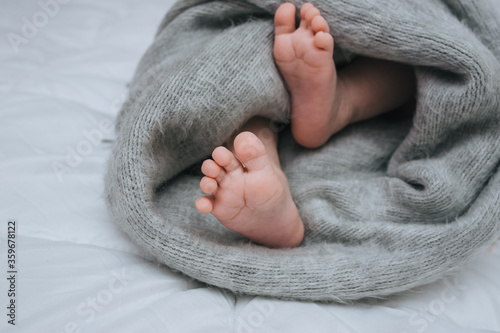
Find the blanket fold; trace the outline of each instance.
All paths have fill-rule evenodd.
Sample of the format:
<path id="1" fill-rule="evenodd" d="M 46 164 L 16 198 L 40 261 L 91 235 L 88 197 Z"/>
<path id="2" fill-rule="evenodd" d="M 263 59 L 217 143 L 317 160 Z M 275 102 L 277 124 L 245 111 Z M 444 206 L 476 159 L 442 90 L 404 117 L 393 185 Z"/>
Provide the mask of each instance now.
<path id="1" fill-rule="evenodd" d="M 282 1 L 263 0 L 211 1 L 207 0 L 184 0 L 176 3 L 161 23 L 154 41 L 141 60 L 130 86 L 129 96 L 116 120 L 117 140 L 110 159 L 106 179 L 107 203 L 115 221 L 134 240 L 160 262 L 199 280 L 234 292 L 294 299 L 345 302 L 368 297 L 382 297 L 437 280 L 461 266 L 500 236 L 500 49 L 500 19 L 491 1 L 455 0 L 366 0 L 360 1 L 322 0 L 314 1 L 329 24 L 336 43 L 336 56 L 356 54 L 401 62 L 414 66 L 418 84 L 416 112 L 412 120 L 398 120 L 382 117 L 351 125 L 334 136 L 322 147 L 312 150 L 299 147 L 282 124 L 288 121 L 289 95 L 273 60 L 273 14 Z M 199 214 L 194 207 L 194 201 L 201 193 L 198 186 L 201 177 L 196 166 L 252 117 L 257 115 L 269 118 L 271 127 L 280 132 L 280 158 L 306 230 L 303 245 L 293 249 L 270 249 L 251 243 L 220 225 L 213 217 Z M 293 1 L 299 8 L 303 2 Z"/>

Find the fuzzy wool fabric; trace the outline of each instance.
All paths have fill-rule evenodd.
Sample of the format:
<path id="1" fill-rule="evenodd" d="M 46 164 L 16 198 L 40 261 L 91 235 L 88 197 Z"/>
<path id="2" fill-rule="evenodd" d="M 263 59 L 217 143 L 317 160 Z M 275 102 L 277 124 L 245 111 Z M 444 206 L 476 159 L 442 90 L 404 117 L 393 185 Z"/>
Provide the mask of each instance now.
<path id="1" fill-rule="evenodd" d="M 153 43 L 142 58 L 130 86 L 130 93 L 116 121 L 117 141 L 110 158 L 106 181 L 106 199 L 114 220 L 134 241 L 161 263 L 203 282 L 241 294 L 262 295 L 288 299 L 344 302 L 373 297 L 382 297 L 434 281 L 453 272 L 489 246 L 500 234 L 500 27 L 498 14 L 490 1 L 458 0 L 313 0 L 329 23 L 337 47 L 335 55 L 362 55 L 414 65 L 418 84 L 416 112 L 413 119 L 399 120 L 385 116 L 351 125 L 332 137 L 324 146 L 317 149 L 305 149 L 296 144 L 285 126 L 289 115 L 289 94 L 273 60 L 273 15 L 281 1 L 265 0 L 212 1 L 208 0 L 183 0 L 176 3 L 163 20 Z M 198 214 L 193 203 L 199 195 L 200 163 L 254 115 L 267 117 L 273 130 L 280 132 L 279 148 L 281 161 L 306 230 L 305 239 L 299 247 L 291 249 L 272 249 L 257 245 L 226 229 L 213 216 Z M 299 8 L 304 2 L 293 1 Z"/>

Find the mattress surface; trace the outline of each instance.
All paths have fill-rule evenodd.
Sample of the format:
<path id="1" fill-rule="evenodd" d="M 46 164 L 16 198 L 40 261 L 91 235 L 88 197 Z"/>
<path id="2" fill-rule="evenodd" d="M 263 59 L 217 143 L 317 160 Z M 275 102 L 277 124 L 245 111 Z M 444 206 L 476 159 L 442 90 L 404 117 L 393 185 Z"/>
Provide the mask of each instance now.
<path id="1" fill-rule="evenodd" d="M 236 296 L 205 285 L 157 264 L 112 223 L 104 204 L 103 175 L 113 142 L 113 121 L 126 94 L 129 81 L 141 56 L 152 41 L 157 27 L 172 1 L 109 0 L 37 1 L 20 0 L 4 2 L 0 14 L 0 135 L 0 267 L 4 277 L 0 280 L 1 332 L 305 332 L 500 332 L 500 245 L 494 246 L 446 279 L 388 299 L 346 305 L 285 301 L 258 297 Z M 15 325 L 9 324 L 9 305 L 15 300 Z M 8 246 L 15 251 L 15 263 L 8 263 Z M 13 289 L 9 279 L 13 274 L 16 280 Z M 9 296 L 9 289 L 15 291 L 15 296 Z"/>

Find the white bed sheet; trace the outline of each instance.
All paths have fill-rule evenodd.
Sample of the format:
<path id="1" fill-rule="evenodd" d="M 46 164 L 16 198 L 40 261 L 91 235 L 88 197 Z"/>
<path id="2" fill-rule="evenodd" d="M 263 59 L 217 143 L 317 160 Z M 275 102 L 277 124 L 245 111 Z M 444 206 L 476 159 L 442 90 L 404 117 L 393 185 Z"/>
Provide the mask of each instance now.
<path id="1" fill-rule="evenodd" d="M 237 297 L 204 285 L 162 266 L 156 265 L 112 223 L 103 201 L 103 176 L 113 137 L 112 124 L 139 59 L 152 40 L 157 26 L 173 0 L 73 0 L 3 1 L 0 16 L 0 225 L 0 332 L 222 332 L 337 332 L 341 333 L 392 332 L 500 332 L 500 246 L 493 247 L 458 272 L 456 276 L 383 301 L 346 305 L 285 301 L 256 297 Z M 8 324 L 8 307 L 7 226 L 9 219 L 16 219 L 16 326 Z"/>

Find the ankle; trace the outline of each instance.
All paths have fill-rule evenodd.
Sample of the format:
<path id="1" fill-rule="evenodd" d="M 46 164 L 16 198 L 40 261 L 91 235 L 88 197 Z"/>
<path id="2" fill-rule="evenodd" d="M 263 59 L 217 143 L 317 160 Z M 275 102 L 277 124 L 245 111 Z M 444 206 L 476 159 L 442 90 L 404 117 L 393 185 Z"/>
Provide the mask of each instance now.
<path id="1" fill-rule="evenodd" d="M 349 86 L 345 79 L 339 75 L 337 79 L 335 98 L 332 109 L 331 114 L 332 116 L 330 120 L 331 123 L 332 135 L 339 131 L 351 123 L 358 121 L 357 116 L 357 109 L 354 102 L 351 97 L 350 92 Z"/>

